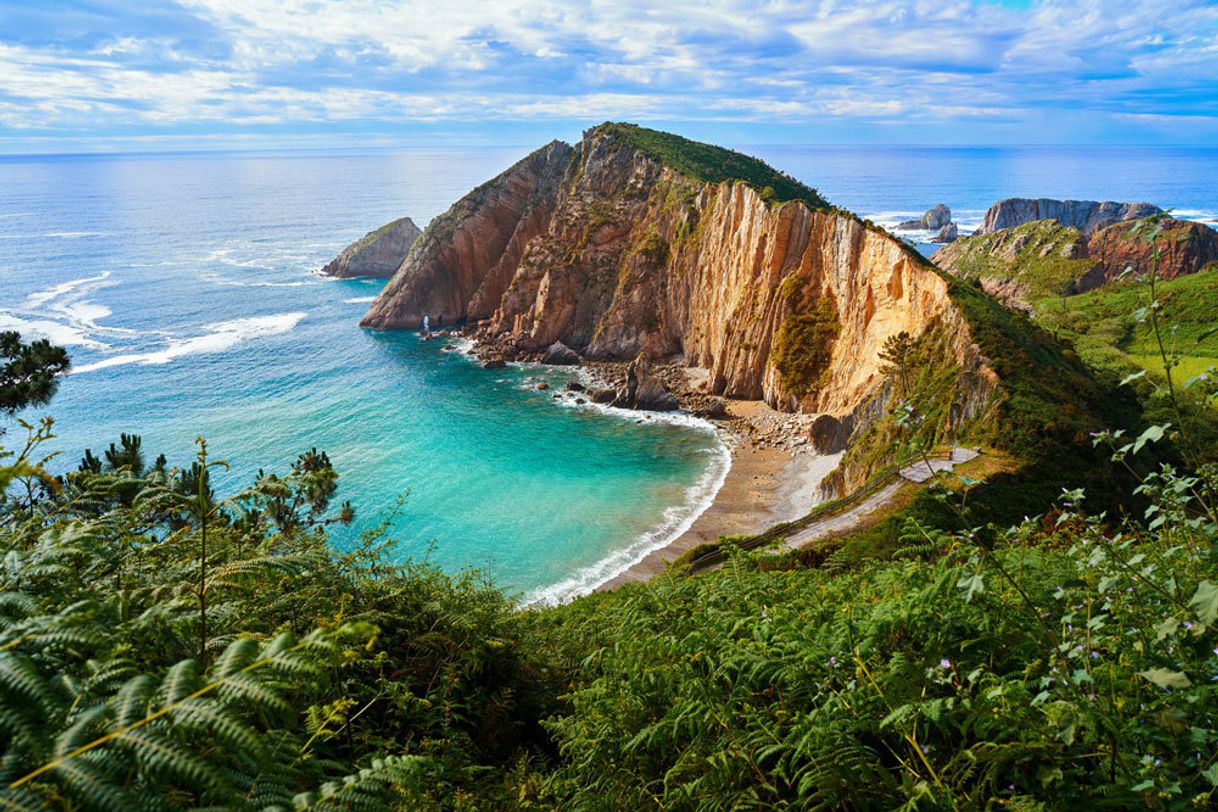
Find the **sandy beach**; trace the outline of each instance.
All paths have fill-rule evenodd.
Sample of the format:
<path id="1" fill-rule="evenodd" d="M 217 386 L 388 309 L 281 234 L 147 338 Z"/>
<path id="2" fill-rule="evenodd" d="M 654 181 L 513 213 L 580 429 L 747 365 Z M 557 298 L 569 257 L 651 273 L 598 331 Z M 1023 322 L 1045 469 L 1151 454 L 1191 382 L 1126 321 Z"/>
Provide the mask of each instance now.
<path id="1" fill-rule="evenodd" d="M 749 427 L 790 418 L 775 411 L 761 401 L 728 401 L 728 412 L 734 419 L 725 423 L 732 460 L 731 467 L 713 502 L 694 522 L 687 531 L 664 547 L 654 551 L 624 572 L 599 586 L 598 590 L 612 589 L 626 583 L 645 581 L 663 572 L 667 564 L 698 545 L 714 541 L 721 535 L 754 534 L 779 523 L 802 517 L 816 504 L 816 486 L 836 465 L 840 455 L 821 456 L 803 447 L 792 450 L 751 442 Z"/>

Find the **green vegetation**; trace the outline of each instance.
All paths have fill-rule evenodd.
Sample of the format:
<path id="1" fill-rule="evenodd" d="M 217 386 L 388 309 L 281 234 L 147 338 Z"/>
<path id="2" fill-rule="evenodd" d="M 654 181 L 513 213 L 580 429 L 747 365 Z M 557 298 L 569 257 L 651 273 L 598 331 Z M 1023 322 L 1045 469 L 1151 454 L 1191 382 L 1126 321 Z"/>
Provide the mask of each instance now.
<path id="1" fill-rule="evenodd" d="M 1078 282 L 1098 264 L 1093 259 L 1079 258 L 1085 252 L 1082 234 L 1077 229 L 1059 224 L 1052 220 L 1040 220 L 1022 224 L 1016 228 L 963 238 L 936 253 L 936 261 L 963 279 L 983 279 L 1014 282 L 1022 296 L 1032 298 L 1069 295 L 1077 289 Z"/>
<path id="2" fill-rule="evenodd" d="M 678 572 L 557 607 L 522 609 L 476 573 L 446 574 L 423 562 L 395 562 L 383 527 L 346 553 L 332 550 L 326 527 L 352 519 L 350 505 L 332 505 L 338 477 L 325 453 L 310 449 L 283 475 L 266 474 L 233 495 L 216 494 L 209 479 L 219 465 L 201 439 L 195 461 L 175 468 L 129 434 L 60 478 L 45 472 L 53 424 L 26 425 L 27 441 L 0 458 L 0 805 L 15 809 L 590 809 L 1208 809 L 1218 800 L 1218 466 L 1199 463 L 1197 425 L 1176 407 L 1169 422 L 1111 431 L 1137 422 L 1136 402 L 1095 381 L 1080 360 L 1022 315 L 1009 312 L 965 281 L 949 279 L 950 293 L 1003 385 L 1003 399 L 967 430 L 1012 451 L 995 466 L 963 469 L 908 497 L 906 509 L 825 548 L 776 556 L 725 547 L 725 567 L 690 578 Z M 894 338 L 883 354 L 904 406 L 882 420 L 864 453 L 928 454 L 948 437 L 977 382 L 950 357 L 947 326 L 937 324 L 917 338 Z M 1088 475 L 1105 486 L 1044 497 L 1044 490 Z M 805 315 L 821 306 L 793 282 L 785 292 Z M 1094 473 L 1100 461 L 1124 468 L 1125 481 Z M 1151 322 L 1160 358 L 1169 322 Z M 1015 509 L 1034 517 L 1014 523 L 997 518 Z"/>
<path id="3" fill-rule="evenodd" d="M 69 370 L 70 362 L 67 353 L 61 348 L 53 346 L 45 340 L 38 340 L 27 344 L 21 341 L 18 333 L 10 331 L 0 332 L 0 415 L 12 414 L 30 405 L 43 405 L 50 401 L 58 387 L 58 375 Z"/>
<path id="4" fill-rule="evenodd" d="M 214 463 L 203 446 L 191 469 L 141 468 L 132 437 L 115 446 L 114 464 L 89 465 L 57 482 L 32 472 L 45 425 L 13 466 L 0 518 L 5 560 L 0 606 L 0 800 L 13 809 L 383 809 L 1096 808 L 1205 809 L 1216 801 L 1218 577 L 1217 471 L 1188 476 L 1167 468 L 1144 479 L 1145 517 L 1116 524 L 1082 512 L 1083 493 L 1069 492 L 1049 520 L 1035 519 L 1005 530 L 975 525 L 969 506 L 976 483 L 962 480 L 938 502 L 964 529 L 951 534 L 908 518 L 884 561 L 832 556 L 807 569 L 797 558 L 734 552 L 723 570 L 689 578 L 672 575 L 554 608 L 522 611 L 473 573 L 450 577 L 423 563 L 395 565 L 376 536 L 346 555 L 331 552 L 324 531 L 333 472 L 312 452 L 287 474 L 219 500 L 206 483 Z M 1145 456 L 1164 433 L 1157 427 L 1130 443 L 1109 435 L 1123 457 Z"/>
<path id="5" fill-rule="evenodd" d="M 1091 366 L 1112 376 L 1124 376 L 1139 369 L 1145 369 L 1162 381 L 1164 367 L 1145 309 L 1149 303 L 1147 286 L 1130 280 L 1064 299 L 1044 299 L 1034 303 L 1038 321 L 1073 343 L 1082 358 Z M 1166 336 L 1169 348 L 1180 355 L 1180 375 L 1186 382 L 1218 363 L 1218 290 L 1218 266 L 1211 266 L 1197 273 L 1158 283 L 1159 310 L 1169 325 Z"/>
<path id="6" fill-rule="evenodd" d="M 774 339 L 773 362 L 785 391 L 799 398 L 814 392 L 822 383 L 828 368 L 833 344 L 840 330 L 836 308 L 830 299 L 816 296 L 816 292 L 805 289 L 806 280 L 791 275 L 784 281 L 780 291 L 786 306 L 786 312 Z"/>
<path id="7" fill-rule="evenodd" d="M 718 184 L 735 181 L 747 183 L 761 194 L 769 202 L 782 203 L 794 200 L 802 201 L 811 209 L 826 209 L 829 205 L 816 191 L 790 176 L 776 170 L 760 160 L 729 149 L 693 141 L 668 133 L 625 123 L 605 122 L 594 129 L 595 133 L 618 139 L 663 164 L 702 183 Z"/>

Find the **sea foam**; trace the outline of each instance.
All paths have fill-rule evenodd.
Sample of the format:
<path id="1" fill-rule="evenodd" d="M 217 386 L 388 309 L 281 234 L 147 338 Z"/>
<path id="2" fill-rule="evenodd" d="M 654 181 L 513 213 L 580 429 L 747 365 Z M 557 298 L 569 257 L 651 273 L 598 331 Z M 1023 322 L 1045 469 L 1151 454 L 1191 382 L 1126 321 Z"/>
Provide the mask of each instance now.
<path id="1" fill-rule="evenodd" d="M 179 357 L 200 354 L 221 352 L 232 349 L 244 341 L 289 332 L 308 314 L 302 312 L 291 312 L 264 316 L 245 318 L 211 324 L 204 327 L 208 332 L 202 335 L 183 339 L 171 339 L 165 347 L 156 351 L 118 355 L 75 368 L 72 373 L 79 374 L 129 364 L 166 364 Z"/>

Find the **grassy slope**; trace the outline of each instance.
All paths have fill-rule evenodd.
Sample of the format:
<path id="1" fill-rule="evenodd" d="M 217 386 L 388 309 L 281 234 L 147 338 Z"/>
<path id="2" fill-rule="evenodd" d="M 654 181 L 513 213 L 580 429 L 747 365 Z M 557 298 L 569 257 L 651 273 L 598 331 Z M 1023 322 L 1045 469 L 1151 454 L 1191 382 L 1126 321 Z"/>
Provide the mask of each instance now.
<path id="1" fill-rule="evenodd" d="M 690 140 L 673 134 L 624 123 L 607 122 L 595 128 L 595 132 L 611 135 L 621 139 L 639 151 L 679 172 L 701 182 L 715 184 L 732 181 L 743 181 L 759 191 L 770 201 L 780 203 L 795 200 L 803 202 L 813 209 L 825 209 L 830 205 L 818 192 L 786 174 L 778 171 L 759 159 L 725 148 Z"/>
<path id="2" fill-rule="evenodd" d="M 1013 229 L 964 238 L 940 250 L 934 259 L 954 273 L 966 279 L 980 278 L 1016 281 L 1032 298 L 1069 293 L 1077 281 L 1095 266 L 1095 260 L 1069 258 L 1071 248 L 1081 239 L 1081 233 L 1076 229 L 1061 225 L 1051 220 L 1040 220 L 1023 224 Z"/>
<path id="3" fill-rule="evenodd" d="M 1163 376 L 1162 362 L 1149 325 L 1135 321 L 1135 311 L 1149 303 L 1149 291 L 1145 284 L 1127 282 L 1065 299 L 1047 298 L 1034 304 L 1037 317 L 1047 328 L 1072 341 L 1085 361 L 1096 369 L 1122 375 L 1139 368 L 1147 369 L 1156 376 Z M 1218 265 L 1212 265 L 1199 273 L 1159 283 L 1162 319 L 1167 326 L 1167 340 L 1182 357 L 1180 378 L 1187 379 L 1218 363 L 1218 334 L 1204 335 L 1218 324 Z"/>

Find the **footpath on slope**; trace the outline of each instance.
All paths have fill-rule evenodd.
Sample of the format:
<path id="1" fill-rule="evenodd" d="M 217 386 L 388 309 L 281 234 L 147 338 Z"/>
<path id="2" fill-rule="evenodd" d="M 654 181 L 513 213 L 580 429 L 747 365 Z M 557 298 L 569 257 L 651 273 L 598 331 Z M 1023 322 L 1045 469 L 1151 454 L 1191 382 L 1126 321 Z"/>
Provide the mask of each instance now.
<path id="1" fill-rule="evenodd" d="M 920 460 L 878 475 L 853 494 L 818 506 L 802 519 L 777 525 L 764 532 L 737 544 L 744 549 L 755 549 L 782 539 L 784 549 L 795 550 L 821 539 L 861 527 L 869 517 L 892 504 L 900 492 L 909 484 L 922 485 L 939 472 L 951 470 L 958 464 L 970 461 L 980 456 L 978 450 L 955 446 L 947 456 L 939 456 L 926 461 Z M 689 562 L 690 571 L 694 572 L 717 567 L 726 559 L 725 551 L 716 548 L 694 556 Z"/>

